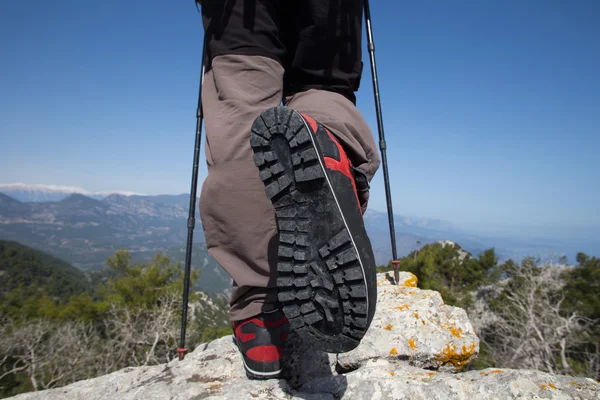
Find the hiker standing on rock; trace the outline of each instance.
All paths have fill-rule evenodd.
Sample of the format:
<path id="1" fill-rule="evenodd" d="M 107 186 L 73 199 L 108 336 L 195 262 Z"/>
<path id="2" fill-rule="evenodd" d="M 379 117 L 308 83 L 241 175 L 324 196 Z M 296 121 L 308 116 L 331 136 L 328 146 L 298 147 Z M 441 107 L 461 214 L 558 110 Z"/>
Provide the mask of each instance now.
<path id="1" fill-rule="evenodd" d="M 361 0 L 308 0 L 295 2 L 272 0 L 203 0 L 201 6 L 205 34 L 206 72 L 202 89 L 202 104 L 205 121 L 208 174 L 201 191 L 200 212 L 209 252 L 233 279 L 230 314 L 236 342 L 242 354 L 248 378 L 254 379 L 280 378 L 283 350 L 290 326 L 306 342 L 325 352 L 338 353 L 357 347 L 373 319 L 376 301 L 375 261 L 362 218 L 367 205 L 370 181 L 379 167 L 380 161 L 372 133 L 355 105 L 355 93 L 358 89 L 362 71 L 361 46 L 363 4 Z"/>

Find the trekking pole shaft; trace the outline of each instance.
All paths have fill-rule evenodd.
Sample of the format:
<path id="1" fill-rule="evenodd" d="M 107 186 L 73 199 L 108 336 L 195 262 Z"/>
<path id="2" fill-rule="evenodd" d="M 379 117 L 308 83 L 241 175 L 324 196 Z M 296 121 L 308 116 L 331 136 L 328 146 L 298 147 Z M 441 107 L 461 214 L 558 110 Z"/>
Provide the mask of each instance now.
<path id="1" fill-rule="evenodd" d="M 384 177 L 385 190 L 388 214 L 388 218 L 393 260 L 397 260 L 397 253 L 395 231 L 393 215 L 393 210 L 386 152 L 386 144 L 383 123 L 378 81 L 375 57 L 375 49 L 372 30 L 369 4 L 368 0 L 364 0 L 364 8 L 368 47 L 373 84 L 377 120 L 379 137 L 379 144 Z M 396 268 L 395 273 L 396 283 L 398 280 L 398 271 Z"/>
<path id="2" fill-rule="evenodd" d="M 193 243 L 193 236 L 195 225 L 196 202 L 197 192 L 198 171 L 199 165 L 203 120 L 202 99 L 202 86 L 204 78 L 206 56 L 204 47 L 203 50 L 202 63 L 198 96 L 196 132 L 194 155 L 189 208 L 187 241 L 186 250 L 182 313 L 180 344 L 178 351 L 180 361 L 184 358 L 186 352 L 185 343 L 188 308 L 190 286 L 191 266 Z"/>

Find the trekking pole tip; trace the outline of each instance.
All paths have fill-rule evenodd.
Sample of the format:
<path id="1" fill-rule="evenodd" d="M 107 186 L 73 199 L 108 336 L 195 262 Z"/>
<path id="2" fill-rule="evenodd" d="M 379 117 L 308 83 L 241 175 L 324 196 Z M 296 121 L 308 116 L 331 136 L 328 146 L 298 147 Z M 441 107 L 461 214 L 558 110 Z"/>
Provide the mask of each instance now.
<path id="1" fill-rule="evenodd" d="M 392 260 L 391 263 L 393 267 L 394 271 L 394 279 L 396 283 L 396 285 L 399 285 L 399 268 L 401 261 L 402 260 Z"/>
<path id="2" fill-rule="evenodd" d="M 177 351 L 179 358 L 180 361 L 183 360 L 187 351 L 187 348 L 177 348 Z"/>

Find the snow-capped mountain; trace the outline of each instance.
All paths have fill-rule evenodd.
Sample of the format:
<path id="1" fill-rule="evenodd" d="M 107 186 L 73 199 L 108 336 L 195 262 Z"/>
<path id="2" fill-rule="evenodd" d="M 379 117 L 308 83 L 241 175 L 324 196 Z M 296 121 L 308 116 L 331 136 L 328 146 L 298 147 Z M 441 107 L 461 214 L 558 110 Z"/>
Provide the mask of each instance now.
<path id="1" fill-rule="evenodd" d="M 111 194 L 118 194 L 128 196 L 138 194 L 131 192 L 124 191 L 106 192 L 91 192 L 80 187 L 76 187 L 52 185 L 36 184 L 12 183 L 14 184 L 0 184 L 0 192 L 9 196 L 22 202 L 51 202 L 60 201 L 72 194 L 81 194 L 91 198 L 100 200 Z"/>

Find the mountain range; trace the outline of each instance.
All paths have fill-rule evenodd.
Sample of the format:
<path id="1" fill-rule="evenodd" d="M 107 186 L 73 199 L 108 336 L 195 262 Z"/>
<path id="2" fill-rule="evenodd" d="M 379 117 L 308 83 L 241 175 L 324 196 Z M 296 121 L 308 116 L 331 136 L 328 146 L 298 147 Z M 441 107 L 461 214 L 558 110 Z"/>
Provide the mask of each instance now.
<path id="1" fill-rule="evenodd" d="M 82 188 L 76 187 L 36 184 L 12 183 L 14 184 L 0 184 L 0 192 L 1 192 L 22 202 L 40 202 L 59 201 L 72 194 L 81 194 L 96 199 L 100 200 L 111 194 L 119 194 L 128 196 L 138 194 L 133 192 L 125 191 L 95 192 L 91 192 Z"/>
<path id="2" fill-rule="evenodd" d="M 68 261 L 82 270 L 93 270 L 102 267 L 108 257 L 121 248 L 126 248 L 138 259 L 147 259 L 156 253 L 168 251 L 179 256 L 177 261 L 184 261 L 189 201 L 189 194 L 173 195 L 101 194 L 95 193 L 85 195 L 73 192 L 75 188 L 14 184 L 0 186 L 0 239 L 13 240 L 43 250 Z M 530 255 L 546 261 L 566 254 L 572 257 L 578 249 L 571 248 L 562 243 L 545 239 L 527 240 L 503 237 L 487 237 L 456 228 L 452 223 L 437 219 L 417 218 L 395 215 L 395 223 L 398 257 L 404 256 L 428 243 L 444 240 L 453 240 L 474 255 L 493 246 L 501 259 L 511 258 L 518 260 Z M 392 257 L 387 213 L 369 209 L 363 218 L 374 249 L 377 264 L 386 264 Z M 202 264 L 193 264 L 197 268 L 215 268 L 216 264 L 204 247 L 198 247 L 194 260 L 202 260 Z M 204 242 L 204 234 L 196 211 L 195 243 L 201 246 Z M 222 281 L 227 281 L 226 274 Z"/>
<path id="3" fill-rule="evenodd" d="M 161 251 L 186 242 L 188 211 L 186 207 L 168 204 L 138 196 L 109 195 L 100 200 L 95 199 L 79 194 L 71 194 L 59 201 L 49 202 L 32 202 L 24 203 L 4 194 L 0 193 L 0 238 L 17 241 L 48 252 L 69 261 L 81 269 L 94 269 L 120 248 L 125 248 L 137 253 Z M 195 234 L 199 242 L 204 242 L 202 229 L 196 229 Z"/>

